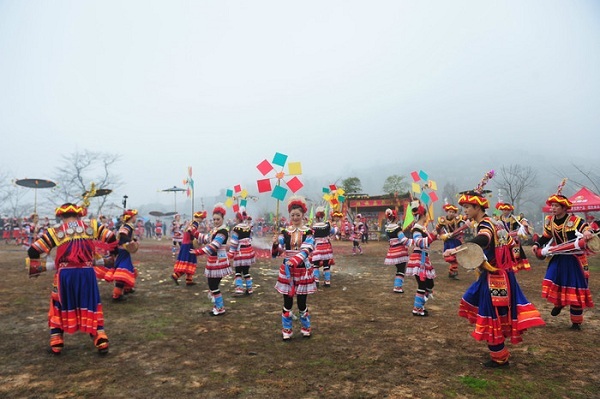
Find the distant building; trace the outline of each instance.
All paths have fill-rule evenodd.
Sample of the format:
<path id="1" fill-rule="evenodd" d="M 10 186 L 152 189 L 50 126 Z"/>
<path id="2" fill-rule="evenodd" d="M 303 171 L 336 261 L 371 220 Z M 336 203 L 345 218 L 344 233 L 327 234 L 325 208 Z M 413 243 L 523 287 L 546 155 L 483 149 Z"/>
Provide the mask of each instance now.
<path id="1" fill-rule="evenodd" d="M 366 219 L 370 232 L 375 233 L 372 228 L 377 227 L 377 232 L 381 233 L 386 221 L 385 210 L 389 208 L 396 211 L 401 222 L 404 218 L 404 211 L 410 203 L 411 199 L 409 193 L 401 195 L 390 195 L 370 196 L 366 194 L 351 194 L 347 195 L 344 205 L 343 213 L 353 221 L 355 214 L 360 214 Z"/>

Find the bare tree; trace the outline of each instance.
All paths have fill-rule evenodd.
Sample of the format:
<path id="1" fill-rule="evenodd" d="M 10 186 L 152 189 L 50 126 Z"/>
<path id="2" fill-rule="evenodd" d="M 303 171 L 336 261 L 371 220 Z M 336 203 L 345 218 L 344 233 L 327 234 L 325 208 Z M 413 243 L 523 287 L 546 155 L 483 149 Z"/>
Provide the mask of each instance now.
<path id="1" fill-rule="evenodd" d="M 91 183 L 95 184 L 96 189 L 108 189 L 113 190 L 121 186 L 121 182 L 117 175 L 112 172 L 112 168 L 120 159 L 120 155 L 107 153 L 84 150 L 85 151 L 77 151 L 71 154 L 63 156 L 63 161 L 62 166 L 57 169 L 56 181 L 59 183 L 56 191 L 60 195 L 54 200 L 58 200 L 57 204 L 67 202 L 76 202 L 81 200 L 83 193 L 89 190 Z M 97 197 L 97 203 L 96 214 L 100 213 L 108 198 L 108 196 Z"/>
<path id="2" fill-rule="evenodd" d="M 527 200 L 524 197 L 528 190 L 536 186 L 537 172 L 530 166 L 524 166 L 516 164 L 507 166 L 502 166 L 498 175 L 494 182 L 494 183 L 498 189 L 502 190 L 502 193 L 507 195 L 508 202 L 510 202 L 516 209 L 520 209 L 521 202 Z"/>
<path id="3" fill-rule="evenodd" d="M 453 183 L 446 183 L 442 191 L 442 196 L 446 201 L 447 199 L 448 203 L 456 205 L 458 193 L 458 189 L 456 185 Z"/>
<path id="4" fill-rule="evenodd" d="M 580 187 L 587 186 L 593 186 L 593 191 L 597 193 L 600 192 L 600 177 L 597 172 L 592 171 L 598 169 L 597 165 L 584 167 L 571 163 L 572 167 L 577 171 L 579 175 L 575 174 L 573 177 L 573 173 L 565 173 L 562 171 L 555 169 L 555 175 L 561 178 L 568 177 L 570 182 Z"/>
<path id="5" fill-rule="evenodd" d="M 34 207 L 32 203 L 23 201 L 27 193 L 27 189 L 18 186 L 14 183 L 14 179 L 9 179 L 9 172 L 2 171 L 0 175 L 0 213 L 19 218 L 29 214 Z"/>

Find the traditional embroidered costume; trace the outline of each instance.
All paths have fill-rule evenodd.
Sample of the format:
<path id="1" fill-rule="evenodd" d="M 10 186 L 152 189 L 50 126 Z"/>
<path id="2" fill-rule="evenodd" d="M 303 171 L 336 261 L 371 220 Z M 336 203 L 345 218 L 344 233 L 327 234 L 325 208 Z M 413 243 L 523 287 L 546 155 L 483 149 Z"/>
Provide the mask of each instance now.
<path id="1" fill-rule="evenodd" d="M 224 301 L 219 287 L 222 278 L 227 276 L 233 273 L 227 254 L 227 242 L 229 235 L 227 228 L 223 223 L 226 210 L 223 204 L 217 203 L 213 210 L 213 220 L 215 227 L 207 234 L 198 234 L 197 239 L 200 245 L 204 245 L 203 247 L 190 251 L 196 255 L 207 255 L 207 259 L 205 269 L 205 273 L 210 291 L 209 296 L 213 303 L 213 308 L 210 314 L 214 316 L 219 316 L 225 314 Z"/>
<path id="2" fill-rule="evenodd" d="M 250 272 L 250 268 L 256 261 L 256 253 L 252 245 L 252 226 L 248 221 L 249 217 L 246 213 L 245 209 L 242 208 L 236 215 L 237 224 L 233 227 L 231 237 L 229 244 L 229 256 L 232 260 L 233 266 L 235 270 L 235 293 L 239 295 L 245 293 L 249 295 L 253 293 L 253 289 L 252 278 Z"/>
<path id="3" fill-rule="evenodd" d="M 198 228 L 201 221 L 206 218 L 208 212 L 204 211 L 202 212 L 195 212 L 193 216 L 193 220 L 184 231 L 181 245 L 173 270 L 171 277 L 174 281 L 176 285 L 179 285 L 179 279 L 182 275 L 186 274 L 186 286 L 192 286 L 197 284 L 193 280 L 197 267 L 197 256 L 189 251 L 193 249 L 193 240 L 198 234 Z"/>
<path id="4" fill-rule="evenodd" d="M 118 248 L 118 254 L 115 263 L 115 267 L 105 274 L 105 280 L 109 282 L 114 281 L 114 286 L 112 298 L 115 302 L 125 301 L 125 294 L 133 293 L 138 272 L 134 266 L 132 261 L 131 254 L 137 252 L 139 246 L 138 242 L 134 239 L 134 225 L 138 212 L 134 209 L 127 209 L 122 216 L 122 223 L 117 234 Z"/>
<path id="5" fill-rule="evenodd" d="M 418 222 L 426 220 L 426 208 L 417 201 L 411 205 L 413 214 L 417 220 L 411 229 L 412 235 L 412 241 L 408 243 L 415 246 L 415 248 L 409 257 L 406 273 L 407 276 L 415 275 L 418 286 L 415 296 L 413 310 L 412 312 L 413 316 L 428 316 L 428 312 L 425 308 L 425 304 L 428 300 L 433 298 L 434 278 L 437 276 L 434 268 L 430 261 L 429 254 L 429 246 L 433 239 L 428 232 L 424 225 Z"/>
<path id="6" fill-rule="evenodd" d="M 464 235 L 462 227 L 466 224 L 465 223 L 461 215 L 456 215 L 458 212 L 458 208 L 451 204 L 445 204 L 442 209 L 447 212 L 446 216 L 439 217 L 435 229 L 439 236 L 443 242 L 443 250 L 455 248 L 461 245 L 463 240 Z M 443 258 L 449 264 L 448 273 L 448 277 L 452 279 L 458 279 L 458 264 L 456 261 L 456 256 L 452 255 Z"/>
<path id="7" fill-rule="evenodd" d="M 353 247 L 352 249 L 353 255 L 362 254 L 363 252 L 360 244 L 365 230 L 364 224 L 362 220 L 362 214 L 357 214 L 353 225 L 352 226 L 351 239 L 353 243 Z"/>
<path id="8" fill-rule="evenodd" d="M 172 248 L 172 257 L 175 258 L 178 252 L 178 248 L 180 248 L 183 238 L 182 224 L 180 219 L 180 215 L 176 214 L 171 224 Z"/>
<path id="9" fill-rule="evenodd" d="M 313 266 L 313 273 L 317 287 L 319 286 L 320 267 L 323 267 L 324 287 L 331 287 L 331 268 L 335 263 L 333 253 L 333 249 L 330 238 L 332 230 L 331 223 L 328 221 L 323 221 L 325 214 L 325 208 L 318 206 L 315 214 L 317 221 L 312 225 L 313 235 L 315 242 L 315 248 L 310 257 L 310 261 Z"/>
<path id="10" fill-rule="evenodd" d="M 589 273 L 584 250 L 584 238 L 578 239 L 579 236 L 591 235 L 591 229 L 583 219 L 567 212 L 572 206 L 571 202 L 564 196 L 560 192 L 564 184 L 564 180 L 559 187 L 558 193 L 549 197 L 547 201 L 548 205 L 556 204 L 563 209 L 560 217 L 554 215 L 546 217 L 543 234 L 534 244 L 532 248 L 538 257 L 542 258 L 547 255 L 543 246 L 551 241 L 556 245 L 564 245 L 570 251 L 552 255 L 542 285 L 542 296 L 555 306 L 550 315 L 557 316 L 565 306 L 570 306 L 570 317 L 572 324 L 572 329 L 579 330 L 583 320 L 583 308 L 590 308 L 594 306 L 591 293 L 588 286 L 588 279 Z"/>
<path id="11" fill-rule="evenodd" d="M 388 222 L 385 228 L 385 231 L 389 241 L 389 246 L 384 263 L 386 265 L 394 265 L 396 268 L 396 272 L 394 281 L 393 292 L 400 293 L 404 293 L 403 286 L 404 280 L 408 259 L 409 261 L 408 248 L 409 242 L 411 242 L 404 234 L 402 230 L 402 225 L 399 224 L 397 220 L 397 212 L 394 210 L 386 209 L 386 215 Z"/>
<path id="12" fill-rule="evenodd" d="M 499 218 L 500 222 L 502 222 L 504 228 L 513 238 L 516 244 L 516 245 L 513 249 L 514 255 L 516 262 L 514 269 L 515 273 L 521 270 L 529 270 L 531 266 L 528 260 L 520 242 L 522 238 L 526 236 L 526 228 L 517 218 L 512 212 L 514 208 L 510 203 L 498 202 L 495 208 L 502 212 Z"/>
<path id="13" fill-rule="evenodd" d="M 79 331 L 90 334 L 99 353 L 104 354 L 108 352 L 108 339 L 104 329 L 104 316 L 95 272 L 93 266 L 95 246 L 103 246 L 106 250 L 116 247 L 115 235 L 103 226 L 99 226 L 96 220 L 91 220 L 88 225 L 79 218 L 85 215 L 85 208 L 73 204 L 67 203 L 56 209 L 56 216 L 63 218 L 63 223 L 50 229 L 32 244 L 28 249 L 30 276 L 37 276 L 41 271 L 48 270 L 44 260 L 40 260 L 40 254 L 47 254 L 56 247 L 55 270 L 48 319 L 50 330 L 50 349 L 52 354 L 60 354 L 64 345 L 63 332 L 71 334 Z"/>
<path id="14" fill-rule="evenodd" d="M 284 258 L 279 270 L 278 278 L 275 288 L 283 297 L 284 301 L 282 313 L 282 334 L 284 340 L 289 340 L 292 336 L 292 315 L 293 297 L 297 297 L 298 308 L 300 312 L 301 332 L 304 337 L 311 337 L 311 317 L 308 311 L 307 303 L 307 296 L 317 291 L 312 268 L 309 262 L 309 257 L 314 249 L 314 239 L 312 231 L 309 227 L 302 225 L 302 220 L 307 210 L 305 200 L 300 197 L 292 197 L 287 205 L 292 224 L 281 231 L 277 239 L 273 244 L 272 251 L 273 258 L 283 254 Z"/>
<path id="15" fill-rule="evenodd" d="M 522 341 L 522 335 L 528 328 L 546 325 L 534 305 L 529 302 L 521 290 L 515 276 L 513 269 L 515 262 L 512 250 L 514 242 L 501 225 L 486 215 L 485 211 L 489 206 L 488 200 L 480 194 L 486 181 L 493 176 L 493 172 L 488 172 L 478 187 L 478 191 L 464 192 L 459 199 L 459 204 L 465 207 L 467 213 L 472 210 L 477 225 L 475 237 L 471 241 L 481 247 L 487 260 L 479 268 L 479 279 L 469 287 L 462 298 L 459 309 L 459 316 L 466 318 L 475 328 L 471 335 L 477 340 L 487 342 L 490 353 L 491 360 L 483 364 L 487 367 L 501 367 L 508 366 L 509 352 L 505 345 L 505 338 L 510 338 L 511 343 L 516 344 Z"/>

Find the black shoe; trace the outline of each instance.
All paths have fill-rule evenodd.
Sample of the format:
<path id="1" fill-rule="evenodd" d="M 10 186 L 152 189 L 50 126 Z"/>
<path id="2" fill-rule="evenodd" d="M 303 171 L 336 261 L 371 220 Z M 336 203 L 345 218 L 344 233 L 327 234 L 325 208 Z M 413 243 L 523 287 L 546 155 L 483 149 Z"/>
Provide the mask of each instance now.
<path id="1" fill-rule="evenodd" d="M 171 277 L 177 286 L 179 286 L 179 282 L 177 278 L 173 275 L 171 275 Z"/>
<path id="2" fill-rule="evenodd" d="M 487 368 L 504 368 L 509 367 L 509 362 L 507 361 L 503 363 L 499 363 L 493 360 L 486 361 L 488 362 L 483 363 L 483 366 Z"/>
<path id="3" fill-rule="evenodd" d="M 193 286 L 197 285 L 197 283 L 192 281 L 190 282 L 186 282 L 186 286 Z"/>
<path id="4" fill-rule="evenodd" d="M 570 326 L 570 330 L 580 331 L 581 329 L 580 323 L 573 323 L 571 327 Z"/>
<path id="5" fill-rule="evenodd" d="M 114 302 L 123 302 L 127 300 L 127 298 L 123 295 L 120 296 L 116 298 L 113 297 L 112 300 Z"/>
<path id="6" fill-rule="evenodd" d="M 554 307 L 551 312 L 551 316 L 556 316 L 560 314 L 562 310 L 562 307 Z"/>

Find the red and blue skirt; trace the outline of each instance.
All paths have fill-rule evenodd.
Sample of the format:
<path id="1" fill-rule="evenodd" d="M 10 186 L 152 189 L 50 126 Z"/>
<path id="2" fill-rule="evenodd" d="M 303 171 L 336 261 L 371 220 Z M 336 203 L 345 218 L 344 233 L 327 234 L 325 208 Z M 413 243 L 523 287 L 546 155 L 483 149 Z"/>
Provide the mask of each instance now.
<path id="1" fill-rule="evenodd" d="M 550 261 L 542 285 L 542 297 L 546 299 L 555 306 L 560 307 L 571 305 L 583 308 L 590 308 L 594 306 L 591 294 L 581 263 L 576 255 L 554 255 Z"/>
<path id="2" fill-rule="evenodd" d="M 506 337 L 514 344 L 521 342 L 523 332 L 532 327 L 546 325 L 535 306 L 529 302 L 521 290 L 515 277 L 514 273 L 501 271 L 497 273 L 491 273 L 483 271 L 478 280 L 471 285 L 462 297 L 459 309 L 459 316 L 466 318 L 475 328 L 471 334 L 477 341 L 485 341 L 490 345 L 497 345 L 504 342 Z"/>
<path id="3" fill-rule="evenodd" d="M 83 267 L 60 267 L 54 277 L 53 288 L 48 316 L 48 324 L 50 328 L 58 328 L 67 333 L 72 333 L 79 331 L 96 335 L 97 329 L 103 329 L 104 323 L 103 311 L 95 272 L 93 266 Z"/>

